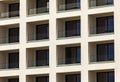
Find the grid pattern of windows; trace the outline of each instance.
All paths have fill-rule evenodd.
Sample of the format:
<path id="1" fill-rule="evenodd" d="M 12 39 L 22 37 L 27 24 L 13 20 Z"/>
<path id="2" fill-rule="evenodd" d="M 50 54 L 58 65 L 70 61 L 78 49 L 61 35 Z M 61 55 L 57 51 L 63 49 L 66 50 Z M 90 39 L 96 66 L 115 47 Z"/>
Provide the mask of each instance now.
<path id="1" fill-rule="evenodd" d="M 101 80 L 104 82 L 116 82 L 120 81 L 118 77 L 119 77 L 120 71 L 119 67 L 120 65 L 120 51 L 119 53 L 120 45 L 120 37 L 119 39 L 120 32 L 119 28 L 120 24 L 119 22 L 120 0 L 0 0 L 0 82 L 101 82 Z"/>

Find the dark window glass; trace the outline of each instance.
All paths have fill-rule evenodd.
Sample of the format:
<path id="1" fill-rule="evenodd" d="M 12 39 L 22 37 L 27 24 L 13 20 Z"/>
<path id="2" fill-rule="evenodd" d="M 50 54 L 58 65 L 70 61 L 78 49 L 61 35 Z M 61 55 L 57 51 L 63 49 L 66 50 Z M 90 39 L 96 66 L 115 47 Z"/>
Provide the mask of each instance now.
<path id="1" fill-rule="evenodd" d="M 77 54 L 76 58 L 76 62 L 78 62 L 78 64 L 81 60 L 81 49 L 79 48 L 77 48 L 77 51 L 76 56 Z"/>
<path id="2" fill-rule="evenodd" d="M 36 13 L 44 13 L 49 11 L 49 6 L 48 8 L 49 0 L 36 0 L 36 9 L 37 7 Z"/>
<path id="3" fill-rule="evenodd" d="M 19 42 L 19 28 L 9 28 L 8 32 L 9 30 L 8 34 L 9 38 L 8 40 L 10 40 L 7 42 L 11 43 L 15 42 Z"/>
<path id="4" fill-rule="evenodd" d="M 8 82 L 19 82 L 19 79 L 18 78 L 14 78 L 12 79 L 8 79 Z"/>
<path id="5" fill-rule="evenodd" d="M 80 20 L 76 20 L 72 21 L 66 21 L 65 24 L 65 29 L 66 37 L 75 36 L 80 36 Z"/>
<path id="6" fill-rule="evenodd" d="M 19 68 L 19 53 L 17 52 L 13 53 L 8 53 L 8 67 L 11 68 Z"/>
<path id="7" fill-rule="evenodd" d="M 43 24 L 41 25 L 37 25 L 36 28 L 36 40 L 47 39 L 49 39 L 49 25 L 47 24 Z"/>
<path id="8" fill-rule="evenodd" d="M 80 47 L 68 47 L 64 48 L 66 49 L 65 53 L 66 51 L 65 58 L 65 63 L 68 64 L 76 63 L 80 63 L 81 59 L 79 58 L 81 58 L 81 54 Z"/>
<path id="9" fill-rule="evenodd" d="M 45 50 L 37 50 L 36 53 L 36 66 L 44 66 L 49 65 L 49 50 L 47 49 Z"/>
<path id="10" fill-rule="evenodd" d="M 98 23 L 96 25 L 97 29 L 96 27 L 97 34 L 101 33 L 114 32 L 114 17 L 113 16 L 109 16 L 107 17 L 100 17 L 96 18 L 96 22 Z"/>
<path id="11" fill-rule="evenodd" d="M 108 60 L 114 60 L 114 44 L 109 44 L 108 47 Z"/>
<path id="12" fill-rule="evenodd" d="M 66 75 L 66 82 L 80 82 L 81 81 L 80 78 L 80 74 L 72 74 L 70 75 Z"/>
<path id="13" fill-rule="evenodd" d="M 114 72 L 109 72 L 108 76 L 109 78 L 109 82 L 114 82 Z"/>
<path id="14" fill-rule="evenodd" d="M 75 0 L 77 1 L 76 4 L 77 8 L 80 8 L 81 3 L 80 0 Z"/>
<path id="15" fill-rule="evenodd" d="M 112 43 L 108 44 L 98 44 L 97 47 L 97 61 L 105 61 L 114 60 L 114 44 Z"/>
<path id="16" fill-rule="evenodd" d="M 49 76 L 39 76 L 41 77 L 36 77 L 36 82 L 49 82 Z"/>
<path id="17" fill-rule="evenodd" d="M 97 75 L 97 82 L 108 82 L 107 73 L 105 72 L 98 72 Z"/>
<path id="18" fill-rule="evenodd" d="M 13 4 L 9 4 L 9 17 L 14 17 L 19 16 L 19 3 L 11 3 Z"/>
<path id="19" fill-rule="evenodd" d="M 65 5 L 66 9 L 65 7 L 66 10 L 72 9 L 75 9 L 80 8 L 80 0 L 65 0 Z"/>
<path id="20" fill-rule="evenodd" d="M 109 4 L 113 4 L 113 0 L 107 0 L 108 5 Z"/>
<path id="21" fill-rule="evenodd" d="M 113 0 L 96 0 L 96 6 L 100 6 L 105 5 L 113 4 Z"/>
<path id="22" fill-rule="evenodd" d="M 113 26 L 114 28 L 114 19 L 111 15 L 111 17 L 108 17 L 108 19 L 107 28 L 108 32 L 113 32 L 114 30 Z"/>
<path id="23" fill-rule="evenodd" d="M 114 82 L 114 72 L 113 71 L 111 72 L 98 72 L 97 75 L 97 82 Z"/>

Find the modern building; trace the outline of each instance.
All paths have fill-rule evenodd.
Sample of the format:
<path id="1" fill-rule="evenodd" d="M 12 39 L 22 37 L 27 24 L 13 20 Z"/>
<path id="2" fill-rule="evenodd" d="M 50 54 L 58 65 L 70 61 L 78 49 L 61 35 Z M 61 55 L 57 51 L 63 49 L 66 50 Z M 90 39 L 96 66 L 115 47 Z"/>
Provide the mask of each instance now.
<path id="1" fill-rule="evenodd" d="M 120 26 L 120 0 L 0 0 L 0 82 L 119 82 L 120 80 Z"/>

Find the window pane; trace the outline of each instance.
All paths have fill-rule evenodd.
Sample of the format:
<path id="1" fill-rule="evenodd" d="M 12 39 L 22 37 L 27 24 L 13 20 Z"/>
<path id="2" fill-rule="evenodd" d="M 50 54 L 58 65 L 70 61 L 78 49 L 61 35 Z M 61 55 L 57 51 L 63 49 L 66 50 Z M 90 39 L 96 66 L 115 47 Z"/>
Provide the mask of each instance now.
<path id="1" fill-rule="evenodd" d="M 105 18 L 96 18 L 97 24 L 96 28 L 97 26 L 96 30 L 97 28 L 97 33 L 105 33 L 107 29 L 107 18 L 103 17 Z"/>
<path id="2" fill-rule="evenodd" d="M 76 2 L 77 6 L 77 8 L 80 8 L 80 4 L 81 6 L 80 2 L 81 4 L 80 0 L 77 0 L 77 4 Z"/>
<path id="3" fill-rule="evenodd" d="M 96 6 L 106 5 L 107 4 L 107 0 L 96 0 Z"/>
<path id="4" fill-rule="evenodd" d="M 114 18 L 112 17 L 108 17 L 108 32 L 113 32 L 114 30 Z"/>
<path id="5" fill-rule="evenodd" d="M 108 4 L 113 4 L 113 0 L 108 0 Z"/>
<path id="6" fill-rule="evenodd" d="M 107 73 L 105 72 L 98 72 L 97 75 L 97 82 L 108 82 L 107 78 L 108 80 L 107 76 Z"/>
<path id="7" fill-rule="evenodd" d="M 41 24 L 43 25 L 36 25 L 36 40 L 47 39 L 49 38 L 49 27 L 48 26 L 50 25 L 46 24 Z"/>
<path id="8" fill-rule="evenodd" d="M 8 41 L 9 43 L 18 42 L 19 42 L 19 28 L 18 27 L 16 28 L 10 28 L 8 29 L 9 33 L 8 31 L 8 38 L 9 36 Z"/>
<path id="9" fill-rule="evenodd" d="M 65 24 L 66 36 L 66 37 L 75 36 L 76 36 L 80 35 L 80 20 L 74 20 L 72 21 L 66 21 Z"/>
<path id="10" fill-rule="evenodd" d="M 71 75 L 66 75 L 65 78 L 66 78 L 66 82 L 81 82 L 81 79 L 80 74 L 69 74 Z"/>
<path id="11" fill-rule="evenodd" d="M 81 52 L 80 47 L 77 47 L 77 51 L 76 58 L 77 63 L 80 63 L 81 61 Z"/>
<path id="12" fill-rule="evenodd" d="M 77 50 L 76 49 L 78 48 L 75 47 L 71 48 L 71 59 L 70 57 L 71 63 L 76 63 L 76 57 L 77 51 L 76 53 Z"/>
<path id="13" fill-rule="evenodd" d="M 8 82 L 19 82 L 19 79 L 18 78 L 14 78 L 12 79 L 8 79 Z"/>
<path id="14" fill-rule="evenodd" d="M 106 44 L 98 44 L 97 47 L 97 61 L 105 61 L 107 58 L 107 53 L 108 55 L 107 51 L 107 47 Z"/>
<path id="15" fill-rule="evenodd" d="M 47 76 L 43 76 L 39 77 L 36 77 L 36 82 L 49 82 L 47 81 L 49 77 Z"/>
<path id="16" fill-rule="evenodd" d="M 77 75 L 76 78 L 77 78 L 77 82 L 81 82 L 80 75 Z"/>
<path id="17" fill-rule="evenodd" d="M 76 74 L 71 74 L 73 75 L 66 75 L 66 82 L 76 82 Z"/>
<path id="18" fill-rule="evenodd" d="M 108 60 L 114 60 L 114 44 L 108 44 Z"/>
<path id="19" fill-rule="evenodd" d="M 77 29 L 76 28 L 77 34 L 78 35 L 80 35 L 81 30 L 80 27 L 80 21 L 77 21 L 76 27 Z"/>
<path id="20" fill-rule="evenodd" d="M 108 73 L 109 81 L 110 82 L 114 82 L 114 72 L 110 72 Z"/>
<path id="21" fill-rule="evenodd" d="M 38 50 L 36 51 L 36 66 L 45 66 L 45 65 L 48 65 L 49 62 L 49 60 L 48 60 L 49 58 L 48 57 L 49 57 L 49 54 L 48 53 L 49 50 Z M 48 59 L 47 58 L 48 58 Z"/>
<path id="22" fill-rule="evenodd" d="M 19 16 L 19 3 L 13 3 L 9 4 L 9 17 L 14 17 Z"/>
<path id="23" fill-rule="evenodd" d="M 11 68 L 19 68 L 19 53 L 17 52 L 13 53 L 8 53 L 8 67 Z"/>
<path id="24" fill-rule="evenodd" d="M 46 65 L 49 65 L 49 50 L 47 50 L 46 53 Z"/>

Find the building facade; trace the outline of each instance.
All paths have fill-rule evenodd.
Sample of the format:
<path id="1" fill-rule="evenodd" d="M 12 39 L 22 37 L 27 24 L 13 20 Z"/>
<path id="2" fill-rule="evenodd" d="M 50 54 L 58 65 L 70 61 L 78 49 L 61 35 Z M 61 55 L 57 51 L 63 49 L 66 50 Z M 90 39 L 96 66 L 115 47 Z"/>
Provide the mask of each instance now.
<path id="1" fill-rule="evenodd" d="M 119 82 L 120 80 L 119 75 L 120 77 L 120 37 L 119 39 L 120 32 L 119 28 L 120 24 L 120 0 L 0 0 L 0 82 Z"/>

